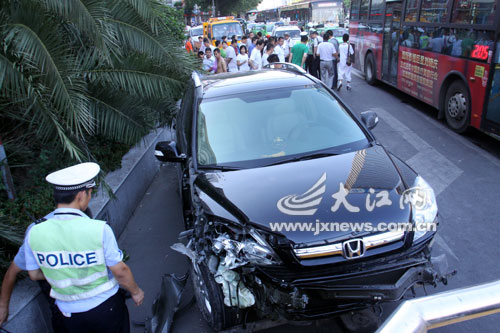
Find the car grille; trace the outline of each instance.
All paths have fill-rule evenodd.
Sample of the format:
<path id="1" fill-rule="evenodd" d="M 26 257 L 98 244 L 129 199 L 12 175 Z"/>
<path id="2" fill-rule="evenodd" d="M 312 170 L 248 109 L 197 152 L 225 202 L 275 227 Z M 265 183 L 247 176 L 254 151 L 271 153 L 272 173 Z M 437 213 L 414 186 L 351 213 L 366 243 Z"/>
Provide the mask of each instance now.
<path id="1" fill-rule="evenodd" d="M 310 247 L 294 249 L 296 256 L 300 259 L 308 259 L 320 257 L 342 255 L 344 254 L 343 247 L 344 243 L 340 242 L 340 243 Z M 397 231 L 395 232 L 389 232 L 363 237 L 358 239 L 363 245 L 363 252 L 375 248 L 399 241 L 404 238 L 405 232 L 403 231 Z"/>

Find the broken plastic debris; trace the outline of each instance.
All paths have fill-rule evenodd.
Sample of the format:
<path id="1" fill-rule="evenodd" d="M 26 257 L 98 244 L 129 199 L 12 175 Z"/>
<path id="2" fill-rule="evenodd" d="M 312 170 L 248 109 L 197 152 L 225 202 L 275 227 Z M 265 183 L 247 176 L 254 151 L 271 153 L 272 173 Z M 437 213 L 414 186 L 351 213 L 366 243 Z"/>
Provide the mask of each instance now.
<path id="1" fill-rule="evenodd" d="M 255 298 L 251 291 L 240 280 L 239 274 L 229 269 L 222 262 L 218 268 L 215 277 L 216 282 L 222 285 L 222 289 L 224 296 L 224 304 L 227 306 L 237 306 L 240 308 L 246 308 L 251 306 L 255 304 Z"/>
<path id="2" fill-rule="evenodd" d="M 152 318 L 146 320 L 146 332 L 151 333 L 168 333 L 172 326 L 174 320 L 174 316 L 179 307 L 180 300 L 182 296 L 187 279 L 187 274 L 180 278 L 178 278 L 172 274 L 163 275 L 160 293 L 154 301 L 152 308 Z"/>
<path id="3" fill-rule="evenodd" d="M 194 262 L 196 256 L 195 252 L 184 245 L 185 244 L 180 243 L 176 243 L 171 246 L 171 249 L 187 256 Z"/>

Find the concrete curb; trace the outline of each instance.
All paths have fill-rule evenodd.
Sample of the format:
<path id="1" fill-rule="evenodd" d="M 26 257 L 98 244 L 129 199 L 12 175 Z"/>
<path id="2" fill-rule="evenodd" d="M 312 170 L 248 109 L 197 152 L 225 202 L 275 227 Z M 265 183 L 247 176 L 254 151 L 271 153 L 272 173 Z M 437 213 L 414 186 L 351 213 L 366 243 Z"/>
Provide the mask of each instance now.
<path id="1" fill-rule="evenodd" d="M 154 156 L 154 149 L 157 142 L 171 139 L 173 131 L 166 127 L 152 131 L 146 136 L 123 157 L 121 169 L 108 173 L 104 180 L 110 188 L 115 198 L 111 198 L 107 191 L 101 187 L 91 201 L 89 207 L 96 219 L 105 220 L 112 228 L 117 239 L 124 229 L 129 219 L 138 205 L 159 169 L 160 164 Z M 17 282 L 12 295 L 9 308 L 9 320 L 1 327 L 10 332 L 28 332 L 41 333 L 52 332 L 50 321 L 50 312 L 48 304 L 37 283 L 26 278 Z"/>
<path id="2" fill-rule="evenodd" d="M 134 147 L 123 157 L 121 169 L 108 173 L 105 178 L 105 181 L 112 191 L 115 198 L 111 199 L 106 189 L 101 187 L 90 203 L 89 206 L 96 219 L 107 221 L 115 233 L 117 239 L 124 229 L 128 220 L 132 214 L 146 191 L 159 168 L 160 163 L 154 157 L 154 147 L 157 142 L 170 139 L 172 134 L 171 130 L 167 128 L 163 128 L 152 132 L 148 135 L 144 137 L 140 143 Z"/>

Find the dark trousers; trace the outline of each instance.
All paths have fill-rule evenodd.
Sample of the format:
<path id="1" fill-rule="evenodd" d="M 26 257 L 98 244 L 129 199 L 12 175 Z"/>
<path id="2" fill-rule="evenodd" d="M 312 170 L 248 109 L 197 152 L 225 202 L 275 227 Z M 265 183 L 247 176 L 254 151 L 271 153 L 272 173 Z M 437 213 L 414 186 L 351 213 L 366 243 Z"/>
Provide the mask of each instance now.
<path id="1" fill-rule="evenodd" d="M 319 79 L 321 79 L 320 61 L 320 60 L 319 56 L 316 56 L 313 61 L 313 76 L 314 76 Z"/>
<path id="2" fill-rule="evenodd" d="M 306 64 L 306 71 L 307 71 L 312 75 L 317 78 L 319 78 L 319 73 L 318 75 L 319 67 L 319 57 L 316 57 L 316 58 L 312 55 L 307 55 L 306 61 L 305 66 Z"/>
<path id="3" fill-rule="evenodd" d="M 64 323 L 69 332 L 82 333 L 106 333 L 110 332 L 117 333 L 130 333 L 129 315 L 125 300 L 124 293 L 119 290 L 116 294 L 98 306 L 86 312 L 78 313 L 72 313 L 70 317 L 63 317 Z"/>
<path id="4" fill-rule="evenodd" d="M 305 70 L 311 74 L 312 74 L 312 67 L 313 59 L 313 55 L 307 55 L 307 57 L 305 63 Z"/>
<path id="5" fill-rule="evenodd" d="M 38 282 L 42 292 L 46 296 L 51 312 L 51 320 L 52 326 L 54 333 L 69 333 L 69 332 L 64 325 L 63 319 L 64 317 L 55 303 L 55 299 L 50 296 L 50 291 L 51 287 L 46 280 L 42 280 Z"/>
<path id="6" fill-rule="evenodd" d="M 333 80 L 332 89 L 336 89 L 338 77 L 337 60 L 338 59 L 334 58 L 333 63 L 333 69 L 334 73 Z"/>

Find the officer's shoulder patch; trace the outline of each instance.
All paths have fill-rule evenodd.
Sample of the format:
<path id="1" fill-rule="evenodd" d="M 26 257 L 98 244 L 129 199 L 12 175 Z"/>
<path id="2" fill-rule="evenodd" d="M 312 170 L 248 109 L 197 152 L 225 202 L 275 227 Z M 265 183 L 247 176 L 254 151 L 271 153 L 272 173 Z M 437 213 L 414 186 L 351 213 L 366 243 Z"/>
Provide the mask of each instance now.
<path id="1" fill-rule="evenodd" d="M 48 219 L 44 218 L 41 218 L 33 222 L 36 224 L 39 224 L 46 221 Z"/>

